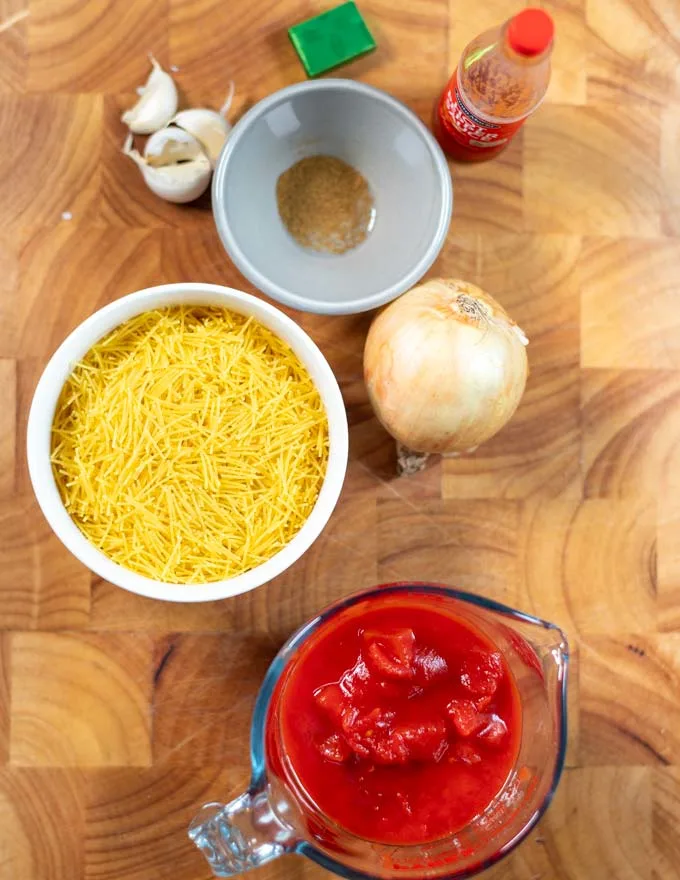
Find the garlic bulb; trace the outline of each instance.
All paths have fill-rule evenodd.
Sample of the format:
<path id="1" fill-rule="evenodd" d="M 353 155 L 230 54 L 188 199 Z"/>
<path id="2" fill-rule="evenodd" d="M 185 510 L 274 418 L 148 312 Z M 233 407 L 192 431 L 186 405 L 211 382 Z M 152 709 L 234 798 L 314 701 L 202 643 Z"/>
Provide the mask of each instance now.
<path id="1" fill-rule="evenodd" d="M 370 400 L 380 422 L 406 448 L 406 453 L 451 453 L 471 450 L 497 433 L 514 414 L 524 391 L 528 370 L 525 347 L 528 341 L 520 329 L 494 299 L 476 286 L 462 281 L 437 279 L 417 286 L 392 303 L 376 317 L 368 333 L 364 354 L 364 376 Z"/>
<path id="2" fill-rule="evenodd" d="M 212 171 L 209 160 L 194 137 L 179 129 L 173 127 L 157 132 L 147 143 L 144 157 L 132 146 L 133 140 L 131 134 L 127 138 L 122 151 L 137 164 L 149 189 L 161 198 L 174 203 L 187 203 L 200 197 L 208 187 Z"/>
<path id="3" fill-rule="evenodd" d="M 181 111 L 174 116 L 171 123 L 183 129 L 191 134 L 199 141 L 214 167 L 217 160 L 231 129 L 231 125 L 225 117 L 230 107 L 234 92 L 234 83 L 232 82 L 227 96 L 219 112 L 204 108 L 197 108 Z"/>
<path id="4" fill-rule="evenodd" d="M 175 114 L 178 106 L 178 96 L 175 84 L 171 76 L 162 69 L 154 57 L 150 56 L 152 70 L 144 86 L 138 88 L 139 98 L 135 106 L 123 113 L 121 119 L 134 134 L 150 134 L 164 127 Z"/>

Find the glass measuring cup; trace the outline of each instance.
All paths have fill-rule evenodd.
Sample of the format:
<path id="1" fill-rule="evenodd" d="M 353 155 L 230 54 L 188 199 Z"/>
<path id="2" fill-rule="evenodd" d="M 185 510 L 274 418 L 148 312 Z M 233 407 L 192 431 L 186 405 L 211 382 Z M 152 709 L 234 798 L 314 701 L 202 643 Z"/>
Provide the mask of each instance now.
<path id="1" fill-rule="evenodd" d="M 301 854 L 343 877 L 394 878 L 450 877 L 461 880 L 489 867 L 523 840 L 549 805 L 562 771 L 566 745 L 566 686 L 569 654 L 566 638 L 557 626 L 485 598 L 440 585 L 409 583 L 386 585 L 348 597 L 326 609 L 290 637 L 269 668 L 257 698 L 251 731 L 252 778 L 248 791 L 228 804 L 206 804 L 190 825 L 189 836 L 203 852 L 216 876 L 229 877 L 287 854 Z M 486 635 L 504 657 L 514 677 L 521 704 L 522 729 L 517 759 L 505 782 L 490 804 L 464 827 L 438 841 L 415 845 L 380 844 L 354 835 L 323 814 L 287 769 L 277 719 L 278 707 L 301 646 L 342 613 L 367 600 L 378 602 L 399 597 L 446 604 L 448 610 Z"/>

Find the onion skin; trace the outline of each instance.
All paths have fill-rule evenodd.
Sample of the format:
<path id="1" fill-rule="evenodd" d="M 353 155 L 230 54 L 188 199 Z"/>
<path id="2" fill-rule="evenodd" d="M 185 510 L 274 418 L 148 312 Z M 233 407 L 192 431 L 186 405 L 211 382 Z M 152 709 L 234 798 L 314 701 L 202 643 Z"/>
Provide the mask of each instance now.
<path id="1" fill-rule="evenodd" d="M 446 454 L 468 451 L 489 439 L 505 425 L 515 412 L 523 394 L 528 373 L 525 336 L 499 304 L 477 286 L 458 280 L 433 279 L 414 288 L 386 307 L 375 319 L 368 333 L 364 353 L 364 377 L 371 403 L 380 422 L 398 442 L 417 452 Z"/>

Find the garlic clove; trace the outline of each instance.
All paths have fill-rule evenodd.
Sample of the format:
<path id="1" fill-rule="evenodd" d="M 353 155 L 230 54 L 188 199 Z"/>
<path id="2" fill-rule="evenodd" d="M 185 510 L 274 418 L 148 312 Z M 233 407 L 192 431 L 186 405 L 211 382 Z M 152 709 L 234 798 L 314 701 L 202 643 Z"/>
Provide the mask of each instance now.
<path id="1" fill-rule="evenodd" d="M 193 134 L 174 126 L 170 126 L 161 129 L 150 136 L 147 141 L 144 151 L 144 159 L 149 166 L 159 167 L 174 164 L 199 158 L 204 152 L 200 143 Z"/>
<path id="2" fill-rule="evenodd" d="M 130 131 L 136 134 L 150 134 L 164 127 L 175 114 L 178 106 L 178 96 L 176 86 L 171 76 L 162 69 L 154 57 L 150 56 L 152 70 L 145 84 L 137 90 L 140 96 L 136 104 L 130 109 L 123 113 L 121 119 L 129 127 Z"/>
<path id="3" fill-rule="evenodd" d="M 216 111 L 204 108 L 197 108 L 181 111 L 175 115 L 171 121 L 175 125 L 194 136 L 200 143 L 214 166 L 227 139 L 231 126 L 227 120 Z"/>
<path id="4" fill-rule="evenodd" d="M 192 201 L 200 197 L 208 188 L 212 172 L 210 161 L 200 148 L 197 155 L 193 158 L 156 166 L 151 164 L 132 146 L 134 138 L 129 134 L 121 151 L 138 165 L 148 188 L 163 200 L 181 204 Z"/>
<path id="5" fill-rule="evenodd" d="M 198 140 L 209 157 L 213 168 L 217 160 L 232 127 L 225 117 L 230 107 L 233 99 L 235 88 L 233 80 L 229 87 L 229 91 L 219 112 L 205 108 L 194 108 L 177 113 L 170 122 L 194 136 Z"/>
<path id="6" fill-rule="evenodd" d="M 170 202 L 181 204 L 193 201 L 201 196 L 209 186 L 212 170 L 209 159 L 203 154 L 197 158 L 186 162 L 156 167 L 147 165 L 143 170 L 143 175 L 146 183 L 150 190 L 163 199 Z"/>

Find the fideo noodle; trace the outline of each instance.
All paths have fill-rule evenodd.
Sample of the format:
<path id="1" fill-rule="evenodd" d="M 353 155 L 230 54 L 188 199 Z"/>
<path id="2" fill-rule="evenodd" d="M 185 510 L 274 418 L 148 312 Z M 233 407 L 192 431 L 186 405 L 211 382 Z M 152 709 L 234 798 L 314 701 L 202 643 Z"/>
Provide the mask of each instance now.
<path id="1" fill-rule="evenodd" d="M 286 342 L 252 318 L 218 308 L 180 306 L 149 311 L 127 321 L 94 345 L 69 377 L 60 396 L 52 429 L 52 467 L 64 505 L 84 535 L 112 560 L 151 579 L 175 583 L 205 583 L 236 576 L 268 560 L 291 540 L 311 513 L 324 478 L 328 454 L 328 425 L 322 401 L 308 373 Z"/>

